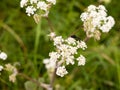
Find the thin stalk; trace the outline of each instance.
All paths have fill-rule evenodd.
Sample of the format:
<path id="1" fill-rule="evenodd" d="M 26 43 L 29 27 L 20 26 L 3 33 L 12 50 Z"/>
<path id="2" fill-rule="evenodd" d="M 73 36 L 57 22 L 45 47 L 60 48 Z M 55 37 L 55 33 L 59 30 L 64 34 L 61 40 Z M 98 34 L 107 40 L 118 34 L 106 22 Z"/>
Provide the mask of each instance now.
<path id="1" fill-rule="evenodd" d="M 81 26 L 77 28 L 79 29 L 74 30 L 68 37 L 72 36 L 73 35 L 74 35 L 80 31 L 80 28 L 83 28 L 81 27 Z"/>
<path id="2" fill-rule="evenodd" d="M 49 18 L 47 16 L 46 19 L 48 22 L 49 28 L 50 26 L 50 31 L 53 32 L 54 32 L 54 29 L 52 24 Z"/>
<path id="3" fill-rule="evenodd" d="M 53 90 L 53 86 L 56 76 L 56 72 L 57 68 L 55 68 L 53 73 L 52 74 L 51 78 L 50 79 L 50 86 Z"/>
<path id="4" fill-rule="evenodd" d="M 38 76 L 37 72 L 38 74 L 37 70 L 38 72 L 37 64 L 37 54 L 39 43 L 41 32 L 41 17 L 40 20 L 37 26 L 36 30 L 36 34 L 34 48 L 34 63 L 35 71 L 35 75 Z"/>
<path id="5" fill-rule="evenodd" d="M 25 60 L 27 59 L 26 55 L 27 53 L 27 49 L 24 43 L 17 33 L 14 31 L 16 30 L 14 30 L 6 24 L 5 23 L 0 21 L 0 26 L 2 27 L 12 35 L 19 44 L 23 51 Z"/>
<path id="6" fill-rule="evenodd" d="M 84 40 L 84 42 L 87 42 L 90 38 L 86 36 Z"/>
<path id="7" fill-rule="evenodd" d="M 21 73 L 18 73 L 18 75 L 23 77 L 24 78 L 33 82 L 34 84 L 35 82 L 38 87 L 42 87 L 46 89 L 46 90 L 50 90 L 48 89 L 49 87 L 49 85 L 44 83 L 38 82 L 38 81 L 33 79 L 25 74 Z"/>
<path id="8" fill-rule="evenodd" d="M 118 87 L 120 90 L 120 64 L 119 59 L 118 55 L 119 57 L 119 52 L 116 51 L 115 55 L 116 65 L 117 72 L 118 80 Z"/>

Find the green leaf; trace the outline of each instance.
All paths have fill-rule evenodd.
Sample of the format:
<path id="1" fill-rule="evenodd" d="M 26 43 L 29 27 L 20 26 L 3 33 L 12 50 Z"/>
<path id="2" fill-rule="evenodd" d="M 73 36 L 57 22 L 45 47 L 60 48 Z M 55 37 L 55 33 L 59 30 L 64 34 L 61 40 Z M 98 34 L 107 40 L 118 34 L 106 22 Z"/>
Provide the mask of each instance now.
<path id="1" fill-rule="evenodd" d="M 24 86 L 25 84 L 25 89 L 28 90 L 37 90 L 37 85 L 34 83 L 30 81 L 29 81 L 25 82 Z"/>

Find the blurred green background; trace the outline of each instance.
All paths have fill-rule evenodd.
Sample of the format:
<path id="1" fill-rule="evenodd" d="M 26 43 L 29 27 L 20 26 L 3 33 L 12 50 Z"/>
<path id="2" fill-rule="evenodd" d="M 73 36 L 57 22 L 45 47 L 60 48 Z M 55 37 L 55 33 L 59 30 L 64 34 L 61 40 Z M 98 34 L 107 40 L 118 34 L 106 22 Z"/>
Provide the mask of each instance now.
<path id="1" fill-rule="evenodd" d="M 110 4 L 100 3 L 96 0 L 57 0 L 57 4 L 51 8 L 50 14 L 49 15 L 49 19 L 50 19 L 55 31 L 58 35 L 62 35 L 63 37 L 67 37 L 73 33 L 74 31 L 79 29 L 79 32 L 76 33 L 77 36 L 83 39 L 85 33 L 84 33 L 82 28 L 78 28 L 82 26 L 82 23 L 80 19 L 80 15 L 84 10 L 85 8 L 91 4 L 97 5 L 101 4 L 105 5 L 109 15 L 113 16 L 115 19 L 116 23 L 114 27 L 109 33 L 102 34 L 100 42 L 93 39 L 90 39 L 87 43 L 88 47 L 89 48 L 85 51 L 81 53 L 86 57 L 87 61 L 85 66 L 83 67 L 79 67 L 76 65 L 72 66 L 68 68 L 69 74 L 67 75 L 63 78 L 57 77 L 55 83 L 55 88 L 59 90 L 120 90 L 120 5 L 119 0 L 111 0 Z M 47 35 L 49 34 L 50 28 L 46 19 L 42 18 L 42 29 L 40 33 L 39 45 L 38 49 L 37 54 L 34 54 L 34 47 L 37 25 L 34 21 L 32 17 L 28 17 L 25 13 L 25 10 L 20 8 L 19 4 L 20 0 L 1 0 L 0 3 L 0 49 L 8 54 L 8 59 L 5 61 L 0 61 L 0 64 L 4 65 L 6 63 L 21 63 L 18 67 L 19 71 L 28 75 L 29 76 L 35 78 L 33 79 L 38 79 L 37 74 L 44 81 L 48 83 L 49 80 L 46 71 L 45 67 L 42 62 L 43 59 L 48 57 L 48 53 L 53 50 L 52 42 L 49 39 Z M 24 85 L 24 84 L 27 80 L 22 77 L 18 76 L 17 77 L 17 81 L 14 83 L 9 82 L 8 79 L 8 75 L 6 72 L 2 72 L 0 76 L 0 90 L 25 90 Z M 33 61 L 35 56 L 37 57 L 37 62 Z M 35 65 L 37 66 L 37 70 L 36 71 Z"/>

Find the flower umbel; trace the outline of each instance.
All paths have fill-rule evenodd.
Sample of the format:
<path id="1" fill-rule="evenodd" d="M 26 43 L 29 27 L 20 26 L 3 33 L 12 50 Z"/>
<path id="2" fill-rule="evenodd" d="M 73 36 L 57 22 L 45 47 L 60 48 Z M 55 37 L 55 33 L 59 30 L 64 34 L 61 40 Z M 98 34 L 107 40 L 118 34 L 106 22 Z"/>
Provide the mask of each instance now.
<path id="1" fill-rule="evenodd" d="M 28 16 L 29 16 L 33 15 L 36 10 L 37 9 L 32 6 L 28 6 L 26 9 L 26 12 Z"/>
<path id="2" fill-rule="evenodd" d="M 104 33 L 105 33 L 109 32 L 112 27 L 114 26 L 115 22 L 112 16 L 107 16 L 107 12 L 106 8 L 102 5 L 100 5 L 97 7 L 93 5 L 89 5 L 91 6 L 88 6 L 87 10 L 83 13 L 80 15 L 80 17 L 83 22 L 84 30 L 86 33 L 87 37 L 93 37 L 98 40 L 100 39 L 101 31 Z"/>
<path id="3" fill-rule="evenodd" d="M 54 45 L 56 49 L 56 51 L 54 52 L 50 52 L 49 54 L 50 58 L 48 59 L 44 59 L 43 61 L 48 71 L 52 71 L 50 70 L 54 71 L 55 67 L 57 69 L 56 73 L 57 75 L 62 77 L 68 73 L 65 66 L 70 65 L 74 65 L 76 61 L 78 61 L 78 65 L 85 65 L 85 56 L 84 59 L 81 55 L 79 56 L 78 51 L 80 49 L 85 50 L 87 47 L 86 43 L 83 41 L 78 41 L 71 37 L 66 38 L 68 39 L 63 39 L 62 36 L 56 36 L 55 33 L 52 32 L 49 36 L 50 36 L 54 43 Z M 75 57 L 78 56 L 80 57 Z M 80 59 L 78 58 L 81 57 Z"/>
<path id="4" fill-rule="evenodd" d="M 51 6 L 56 4 L 56 0 L 21 0 L 20 2 L 20 6 L 21 8 L 25 7 L 27 15 L 29 16 L 33 15 L 33 16 L 37 14 L 38 15 L 42 16 L 47 17 L 49 13 L 49 8 L 50 10 Z"/>
<path id="5" fill-rule="evenodd" d="M 5 70 L 11 73 L 9 76 L 9 81 L 13 82 L 13 84 L 16 80 L 16 77 L 18 73 L 17 68 L 14 66 L 10 64 L 6 64 L 5 66 Z"/>

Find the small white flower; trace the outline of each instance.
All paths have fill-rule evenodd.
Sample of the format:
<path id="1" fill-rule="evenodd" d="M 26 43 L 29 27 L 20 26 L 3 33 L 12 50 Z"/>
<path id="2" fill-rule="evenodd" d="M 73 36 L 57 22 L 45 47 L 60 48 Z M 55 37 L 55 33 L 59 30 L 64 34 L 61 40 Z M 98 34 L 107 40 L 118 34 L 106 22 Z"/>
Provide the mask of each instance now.
<path id="1" fill-rule="evenodd" d="M 46 65 L 46 67 L 49 71 L 53 71 L 56 65 L 56 63 L 51 61 L 50 60 L 49 64 Z"/>
<path id="2" fill-rule="evenodd" d="M 26 9 L 26 12 L 28 16 L 29 16 L 33 15 L 36 10 L 37 9 L 32 6 L 28 6 Z"/>
<path id="3" fill-rule="evenodd" d="M 84 51 L 87 47 L 86 43 L 83 41 L 79 41 L 81 42 L 77 41 L 78 44 L 77 47 L 83 49 Z"/>
<path id="4" fill-rule="evenodd" d="M 90 11 L 89 14 L 88 18 L 93 18 L 93 19 L 97 17 L 98 13 L 99 12 L 97 12 L 93 10 L 94 11 Z"/>
<path id="5" fill-rule="evenodd" d="M 59 57 L 60 57 L 59 53 L 55 52 L 51 52 L 50 54 L 49 52 L 50 60 L 51 60 L 55 62 L 56 62 Z"/>
<path id="6" fill-rule="evenodd" d="M 62 77 L 67 74 L 68 74 L 67 70 L 66 70 L 65 66 L 60 66 L 59 68 L 58 66 L 56 73 L 57 75 Z"/>
<path id="7" fill-rule="evenodd" d="M 85 65 L 86 60 L 84 56 L 83 55 L 79 55 L 81 56 L 77 58 L 78 64 L 78 66 L 83 65 Z"/>
<path id="8" fill-rule="evenodd" d="M 96 10 L 96 6 L 92 5 L 88 6 L 88 10 L 87 8 L 88 12 L 90 11 L 92 11 Z"/>
<path id="9" fill-rule="evenodd" d="M 9 81 L 13 82 L 13 84 L 16 80 L 16 77 L 18 73 L 17 68 L 9 63 L 5 65 L 5 70 L 13 74 L 9 75 Z"/>
<path id="10" fill-rule="evenodd" d="M 72 64 L 72 65 L 75 64 L 74 60 L 74 56 L 70 56 L 65 59 L 66 61 L 66 63 L 67 65 Z"/>
<path id="11" fill-rule="evenodd" d="M 85 12 L 81 14 L 80 17 L 82 21 L 84 21 L 88 18 L 88 14 L 89 13 Z"/>
<path id="12" fill-rule="evenodd" d="M 5 70 L 11 72 L 15 73 L 16 75 L 17 73 L 17 68 L 9 63 L 7 64 L 5 64 Z"/>
<path id="13" fill-rule="evenodd" d="M 107 11 L 105 7 L 102 5 L 100 5 L 96 8 L 99 10 Z"/>
<path id="14" fill-rule="evenodd" d="M 44 64 L 48 64 L 49 63 L 49 59 L 47 58 L 48 59 L 44 59 L 43 62 Z"/>
<path id="15" fill-rule="evenodd" d="M 57 35 L 53 32 L 52 32 L 47 36 L 50 36 L 51 40 L 52 39 Z"/>
<path id="16" fill-rule="evenodd" d="M 114 26 L 115 22 L 112 16 L 110 16 L 106 18 L 106 20 L 107 22 L 102 26 L 99 28 L 103 31 L 101 32 L 109 32 L 110 29 Z"/>
<path id="17" fill-rule="evenodd" d="M 101 32 L 109 32 L 110 29 L 108 24 L 106 24 L 102 26 L 99 28 L 103 31 Z"/>
<path id="18" fill-rule="evenodd" d="M 94 25 L 92 29 L 91 28 L 91 32 L 93 32 L 94 33 L 96 26 L 100 27 L 101 25 L 100 19 L 101 21 L 100 17 L 97 17 L 95 18 L 91 21 L 92 25 Z"/>
<path id="19" fill-rule="evenodd" d="M 61 45 L 57 47 L 60 52 L 60 54 L 64 57 L 71 55 L 71 53 L 69 51 L 69 46 L 65 44 L 61 44 Z"/>
<path id="20" fill-rule="evenodd" d="M 42 10 L 47 11 L 47 9 L 48 5 L 43 1 L 39 1 L 37 4 L 37 8 L 39 9 L 40 8 Z"/>
<path id="21" fill-rule="evenodd" d="M 107 16 L 107 15 L 106 11 L 102 10 L 98 10 L 98 17 L 101 16 L 101 19 Z"/>
<path id="22" fill-rule="evenodd" d="M 7 54 L 3 52 L 1 52 L 0 55 L 0 59 L 5 60 L 7 59 Z"/>
<path id="23" fill-rule="evenodd" d="M 107 19 L 110 26 L 113 27 L 115 23 L 114 18 L 112 16 L 108 16 Z"/>
<path id="24" fill-rule="evenodd" d="M 12 71 L 14 70 L 14 66 L 9 63 L 7 64 L 5 64 L 5 68 L 6 70 L 11 72 Z"/>
<path id="25" fill-rule="evenodd" d="M 0 65 L 0 71 L 4 70 L 3 69 L 3 66 Z"/>
<path id="26" fill-rule="evenodd" d="M 69 52 L 74 55 L 75 54 L 77 54 L 77 50 L 78 48 L 77 47 L 69 46 L 68 52 Z"/>
<path id="27" fill-rule="evenodd" d="M 44 63 L 46 68 L 49 72 L 53 72 L 56 66 L 56 62 L 55 62 L 52 60 L 48 59 L 44 59 L 43 62 Z"/>
<path id="28" fill-rule="evenodd" d="M 37 3 L 38 0 L 30 0 L 30 2 L 31 4 L 36 3 Z"/>
<path id="29" fill-rule="evenodd" d="M 16 75 L 18 74 L 14 74 L 14 73 L 9 76 L 9 81 L 13 82 L 13 84 L 16 80 Z"/>
<path id="30" fill-rule="evenodd" d="M 28 0 L 21 0 L 20 5 L 21 9 L 22 8 L 27 5 Z"/>
<path id="31" fill-rule="evenodd" d="M 53 39 L 54 43 L 54 45 L 58 45 L 63 44 L 61 43 L 65 40 L 62 39 L 62 36 L 58 36 Z"/>
<path id="32" fill-rule="evenodd" d="M 76 45 L 76 40 L 73 38 L 70 37 L 65 40 L 68 44 Z"/>
<path id="33" fill-rule="evenodd" d="M 46 1 L 55 5 L 56 4 L 56 0 L 46 0 Z"/>

